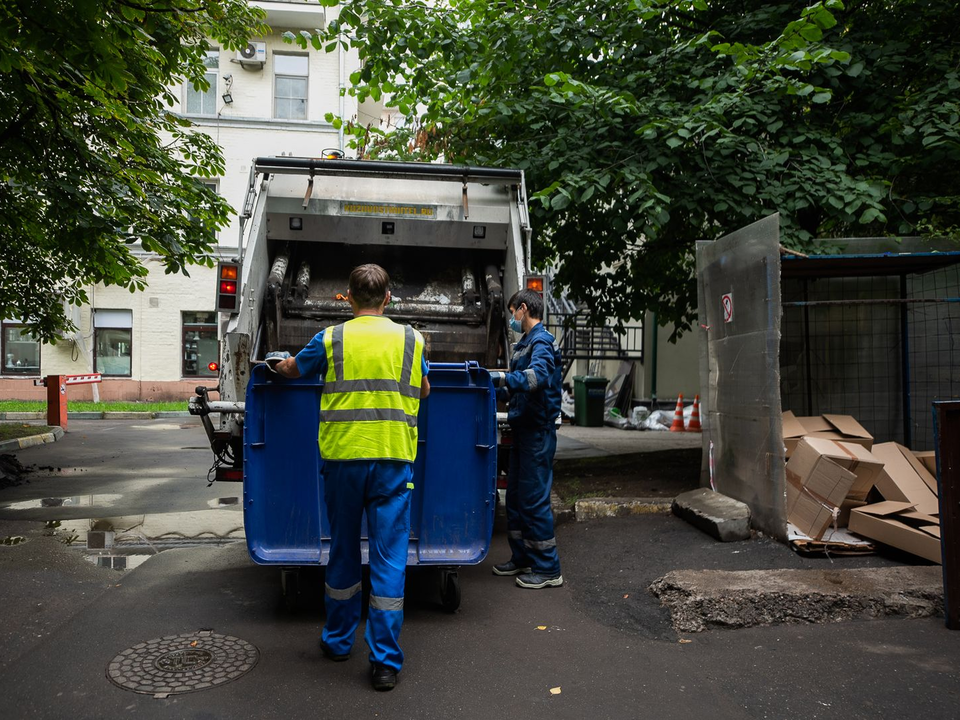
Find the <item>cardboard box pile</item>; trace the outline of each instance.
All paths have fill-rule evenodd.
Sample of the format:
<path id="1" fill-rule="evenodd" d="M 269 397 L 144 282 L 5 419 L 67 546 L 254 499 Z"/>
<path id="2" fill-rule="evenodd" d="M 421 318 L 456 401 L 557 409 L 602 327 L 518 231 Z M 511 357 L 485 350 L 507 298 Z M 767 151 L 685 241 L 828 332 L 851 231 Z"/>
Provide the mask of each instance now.
<path id="1" fill-rule="evenodd" d="M 783 417 L 784 441 L 788 451 L 786 470 L 787 517 L 790 523 L 814 540 L 820 540 L 829 526 L 845 527 L 863 537 L 901 549 L 933 562 L 941 562 L 939 511 L 934 452 L 915 453 L 898 443 L 890 442 L 873 445 L 873 437 L 850 416 L 832 415 L 798 418 L 787 410 Z"/>
<path id="2" fill-rule="evenodd" d="M 811 538 L 818 540 L 832 523 L 839 527 L 842 510 L 848 515 L 854 503 L 865 504 L 866 497 L 883 470 L 883 463 L 868 450 L 857 444 L 810 436 L 799 439 L 797 446 L 786 466 L 787 512 L 788 520 Z"/>

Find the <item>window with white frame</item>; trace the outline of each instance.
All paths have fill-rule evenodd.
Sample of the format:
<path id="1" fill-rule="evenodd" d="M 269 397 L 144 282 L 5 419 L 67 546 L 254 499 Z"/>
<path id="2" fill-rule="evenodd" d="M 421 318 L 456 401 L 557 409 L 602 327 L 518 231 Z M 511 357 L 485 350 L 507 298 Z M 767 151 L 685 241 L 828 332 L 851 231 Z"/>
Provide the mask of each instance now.
<path id="1" fill-rule="evenodd" d="M 2 326 L 2 336 L 0 336 L 0 356 L 2 360 L 0 367 L 0 373 L 7 375 L 40 375 L 40 343 L 37 337 L 30 332 L 28 327 L 18 321 L 3 321 Z"/>
<path id="2" fill-rule="evenodd" d="M 185 83 L 185 102 L 187 114 L 202 115 L 217 115 L 217 107 L 219 71 L 219 49 L 208 49 L 203 63 L 206 67 L 205 78 L 209 84 L 208 90 L 196 90 L 190 83 Z"/>
<path id="3" fill-rule="evenodd" d="M 300 55 L 274 54 L 275 91 L 275 117 L 282 119 L 307 120 L 308 80 L 309 57 Z"/>
<path id="4" fill-rule="evenodd" d="M 216 316 L 215 312 L 182 312 L 182 377 L 217 377 L 219 362 L 219 348 Z"/>
<path id="5" fill-rule="evenodd" d="M 111 309 L 95 309 L 94 314 L 94 355 L 96 371 L 105 376 L 130 376 L 132 364 L 132 310 L 126 309 L 115 310 Z"/>

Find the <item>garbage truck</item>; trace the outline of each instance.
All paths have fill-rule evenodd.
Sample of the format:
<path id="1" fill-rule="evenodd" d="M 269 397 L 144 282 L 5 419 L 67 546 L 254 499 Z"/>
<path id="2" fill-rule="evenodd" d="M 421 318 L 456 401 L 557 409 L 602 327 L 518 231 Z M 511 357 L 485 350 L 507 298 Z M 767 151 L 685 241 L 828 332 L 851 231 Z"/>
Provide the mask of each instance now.
<path id="1" fill-rule="evenodd" d="M 320 330 L 353 317 L 346 296 L 348 275 L 358 264 L 377 263 L 390 274 L 392 299 L 384 315 L 418 329 L 424 335 L 430 365 L 501 369 L 508 365 L 510 342 L 506 302 L 520 287 L 543 288 L 543 277 L 529 273 L 530 225 L 523 171 L 516 169 L 347 159 L 333 155 L 319 158 L 259 157 L 252 162 L 246 195 L 240 213 L 241 228 L 238 258 L 218 263 L 216 295 L 221 341 L 218 388 L 198 387 L 189 403 L 190 413 L 200 416 L 215 454 L 208 481 L 244 481 L 246 455 L 252 451 L 244 443 L 249 387 L 265 380 L 257 362 L 272 351 L 298 352 Z M 501 428 L 497 466 L 503 468 L 504 446 L 509 440 L 503 408 L 496 414 Z M 466 423 L 460 434 L 478 433 Z"/>

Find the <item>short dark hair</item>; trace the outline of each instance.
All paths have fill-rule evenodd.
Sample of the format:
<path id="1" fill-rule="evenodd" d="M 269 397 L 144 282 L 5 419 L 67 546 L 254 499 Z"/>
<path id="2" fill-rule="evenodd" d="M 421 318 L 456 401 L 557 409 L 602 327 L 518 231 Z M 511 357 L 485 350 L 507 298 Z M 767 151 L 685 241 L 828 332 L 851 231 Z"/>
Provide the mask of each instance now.
<path id="1" fill-rule="evenodd" d="M 365 264 L 354 268 L 349 277 L 348 286 L 352 297 L 360 309 L 376 308 L 384 301 L 389 285 L 389 276 L 383 268 L 375 264 Z"/>
<path id="2" fill-rule="evenodd" d="M 530 317 L 538 320 L 542 319 L 543 304 L 543 300 L 539 292 L 529 289 L 523 289 L 514 294 L 510 299 L 508 303 L 508 308 L 518 309 L 524 303 L 527 307 L 527 311 Z"/>

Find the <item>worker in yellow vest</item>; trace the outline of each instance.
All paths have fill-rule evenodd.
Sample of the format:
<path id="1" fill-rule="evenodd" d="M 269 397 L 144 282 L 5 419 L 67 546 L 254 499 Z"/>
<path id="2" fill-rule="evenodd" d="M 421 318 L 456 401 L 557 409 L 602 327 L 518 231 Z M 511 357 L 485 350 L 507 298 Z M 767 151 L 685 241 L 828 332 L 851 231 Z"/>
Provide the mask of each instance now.
<path id="1" fill-rule="evenodd" d="M 379 265 L 369 264 L 356 267 L 350 275 L 347 297 L 355 316 L 351 321 L 322 330 L 294 358 L 287 353 L 268 353 L 267 363 L 275 372 L 290 378 L 318 374 L 324 378 L 321 400 L 319 442 L 331 538 L 325 589 L 326 622 L 320 641 L 320 649 L 329 660 L 342 661 L 349 657 L 361 616 L 361 522 L 364 509 L 367 516 L 371 591 L 365 637 L 370 650 L 371 680 L 374 689 L 384 691 L 395 687 L 404 656 L 398 642 L 403 618 L 404 585 L 410 529 L 410 503 L 417 446 L 417 422 L 420 400 L 430 393 L 423 335 L 411 327 L 397 324 L 382 314 L 390 301 L 389 276 Z"/>

